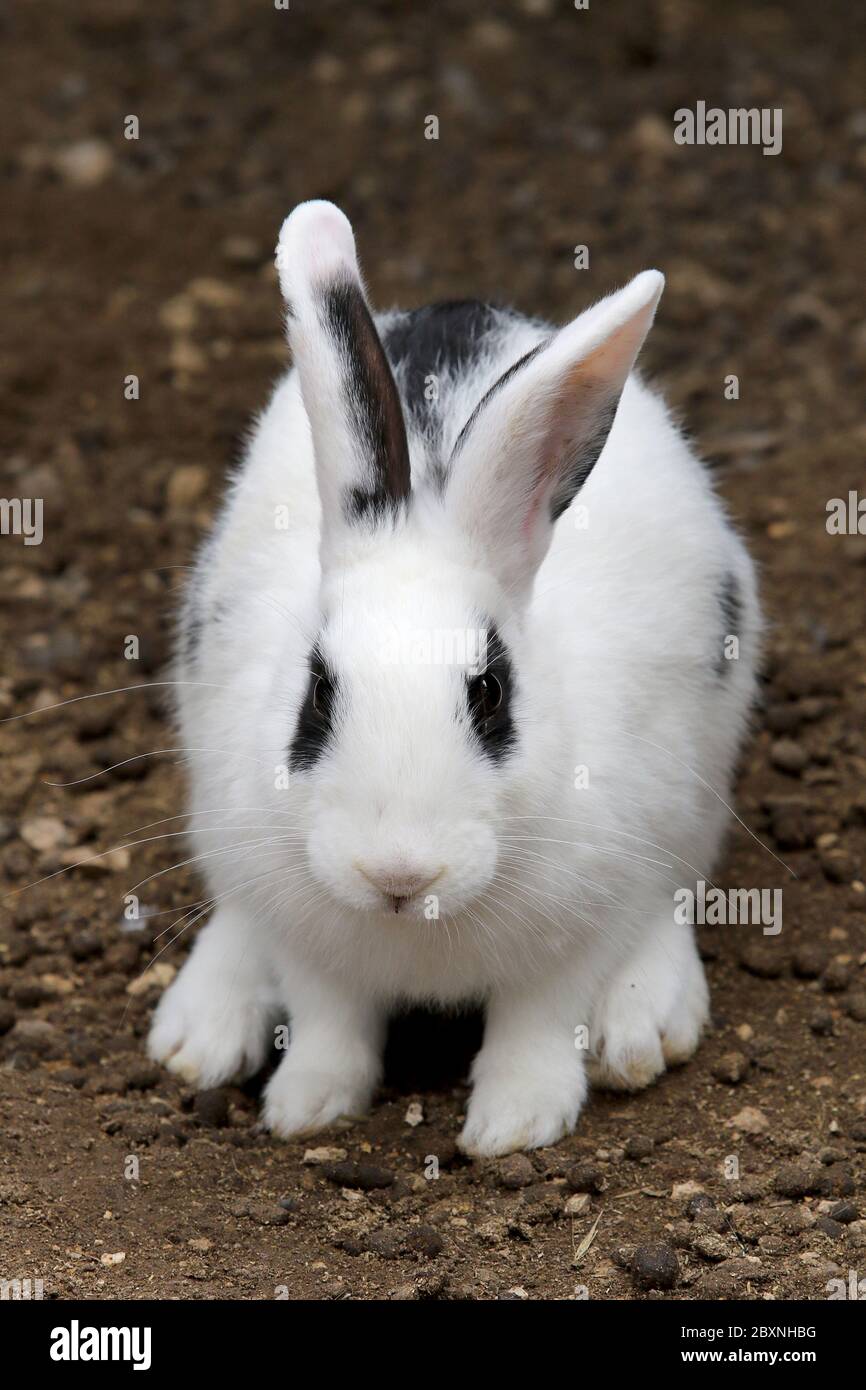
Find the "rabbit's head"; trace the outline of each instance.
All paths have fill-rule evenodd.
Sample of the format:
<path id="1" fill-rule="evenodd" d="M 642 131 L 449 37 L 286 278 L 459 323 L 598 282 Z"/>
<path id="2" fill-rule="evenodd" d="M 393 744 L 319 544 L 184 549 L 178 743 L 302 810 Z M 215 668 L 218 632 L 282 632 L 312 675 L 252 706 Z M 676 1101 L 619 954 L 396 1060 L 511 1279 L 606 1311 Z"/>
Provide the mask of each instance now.
<path id="1" fill-rule="evenodd" d="M 277 257 L 292 351 L 310 424 L 322 507 L 320 613 L 309 653 L 308 682 L 289 734 L 291 775 L 308 783 L 310 865 L 316 878 L 338 901 L 356 908 L 430 919 L 465 906 L 481 893 L 497 869 L 497 821 L 532 771 L 534 742 L 546 717 L 543 693 L 532 689 L 530 600 L 534 578 L 550 544 L 554 525 L 584 484 L 606 441 L 622 389 L 653 316 L 664 279 L 648 271 L 528 352 L 482 397 L 461 427 L 440 476 L 413 479 L 401 400 L 364 296 L 350 223 L 333 204 L 300 204 L 283 225 Z"/>

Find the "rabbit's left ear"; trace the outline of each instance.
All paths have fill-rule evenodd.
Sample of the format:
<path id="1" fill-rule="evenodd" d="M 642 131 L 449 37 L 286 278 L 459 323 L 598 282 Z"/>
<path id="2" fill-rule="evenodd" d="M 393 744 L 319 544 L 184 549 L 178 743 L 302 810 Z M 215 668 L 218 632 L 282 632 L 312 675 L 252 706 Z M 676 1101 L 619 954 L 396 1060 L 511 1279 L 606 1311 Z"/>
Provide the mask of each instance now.
<path id="1" fill-rule="evenodd" d="M 512 592 L 526 592 L 549 546 L 553 525 L 585 483 L 607 439 L 625 382 L 653 319 L 665 280 L 658 271 L 647 271 L 554 334 L 512 366 L 486 394 L 468 420 L 456 442 L 449 466 L 446 504 L 456 524 L 467 534 L 483 562 Z"/>
<path id="2" fill-rule="evenodd" d="M 352 229 L 344 214 L 330 202 L 312 201 L 297 206 L 283 224 L 275 258 L 287 311 L 287 332 L 312 432 L 318 484 L 323 510 L 323 539 L 327 542 L 346 527 L 371 525 L 396 513 L 410 494 L 410 466 L 403 414 L 393 376 L 367 304 L 357 260 Z"/>

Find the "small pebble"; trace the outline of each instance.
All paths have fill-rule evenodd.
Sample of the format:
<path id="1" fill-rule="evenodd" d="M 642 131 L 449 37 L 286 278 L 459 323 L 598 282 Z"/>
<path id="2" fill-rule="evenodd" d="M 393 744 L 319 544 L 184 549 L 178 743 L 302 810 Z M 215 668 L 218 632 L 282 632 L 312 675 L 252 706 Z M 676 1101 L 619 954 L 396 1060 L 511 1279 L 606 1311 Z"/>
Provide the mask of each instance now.
<path id="1" fill-rule="evenodd" d="M 532 1163 L 526 1154 L 514 1153 L 502 1159 L 498 1165 L 498 1180 L 501 1186 L 510 1189 L 518 1189 L 528 1186 L 535 1181 L 537 1176 Z"/>
<path id="2" fill-rule="evenodd" d="M 692 1237 L 691 1246 L 693 1250 L 703 1258 L 712 1262 L 720 1262 L 728 1258 L 731 1253 L 728 1242 L 717 1232 L 702 1227 L 696 1229 Z"/>
<path id="3" fill-rule="evenodd" d="M 769 1128 L 769 1120 L 759 1108 L 746 1106 L 727 1122 L 730 1127 L 748 1134 L 758 1134 L 766 1132 Z"/>
<path id="4" fill-rule="evenodd" d="M 840 1201 L 832 1206 L 828 1214 L 831 1219 L 841 1224 L 846 1225 L 859 1219 L 859 1210 L 853 1202 L 849 1201 Z"/>
<path id="5" fill-rule="evenodd" d="M 851 977 L 850 967 L 842 961 L 834 960 L 828 964 L 821 978 L 821 985 L 823 990 L 828 993 L 837 993 L 846 990 L 849 984 Z"/>
<path id="6" fill-rule="evenodd" d="M 114 156 L 112 148 L 106 141 L 96 138 L 86 138 L 67 145 L 58 151 L 54 159 L 57 170 L 66 183 L 79 188 L 92 188 L 104 181 L 110 173 L 114 164 Z"/>
<path id="7" fill-rule="evenodd" d="M 809 757 L 802 745 L 790 738 L 780 738 L 771 744 L 769 752 L 770 761 L 773 766 L 789 775 L 798 776 L 802 773 L 809 761 Z"/>
<path id="8" fill-rule="evenodd" d="M 716 1206 L 715 1200 L 709 1194 L 701 1192 L 692 1197 L 686 1207 L 686 1215 L 693 1219 L 701 1212 L 709 1210 L 714 1210 Z"/>
<path id="9" fill-rule="evenodd" d="M 774 1177 L 774 1190 L 780 1195 L 794 1199 L 817 1193 L 822 1175 L 817 1168 L 793 1163 L 782 1165 Z"/>
<path id="10" fill-rule="evenodd" d="M 399 1234 L 395 1231 L 384 1228 L 369 1234 L 361 1243 L 361 1248 L 370 1251 L 387 1260 L 395 1260 L 400 1258 L 404 1249 L 404 1244 Z M 350 1248 L 349 1253 L 354 1253 Z"/>
<path id="11" fill-rule="evenodd" d="M 820 1216 L 815 1223 L 814 1228 L 835 1239 L 840 1238 L 844 1233 L 844 1226 L 828 1216 Z"/>
<path id="12" fill-rule="evenodd" d="M 223 1088 L 214 1088 L 198 1092 L 195 1097 L 193 1104 L 194 1113 L 201 1123 L 207 1126 L 215 1128 L 221 1128 L 227 1126 L 229 1119 L 229 1099 L 227 1091 Z"/>
<path id="13" fill-rule="evenodd" d="M 810 1019 L 809 1028 L 817 1036 L 833 1036 L 835 1021 L 832 1012 L 826 1008 L 819 1008 L 814 1011 Z"/>
<path id="14" fill-rule="evenodd" d="M 806 943 L 798 946 L 792 954 L 792 967 L 794 975 L 802 979 L 811 979 L 818 978 L 828 965 L 827 953 L 817 944 Z"/>
<path id="15" fill-rule="evenodd" d="M 289 1221 L 289 1212 L 280 1206 L 263 1201 L 249 1201 L 244 1198 L 231 1204 L 229 1208 L 232 1215 L 251 1219 L 258 1224 L 264 1226 L 283 1226 Z"/>
<path id="16" fill-rule="evenodd" d="M 740 953 L 740 966 L 749 973 L 757 977 L 766 979 L 777 978 L 782 974 L 785 962 L 780 950 L 766 943 L 753 941 L 745 944 Z"/>
<path id="17" fill-rule="evenodd" d="M 37 1018 L 19 1018 L 9 1035 L 10 1041 L 27 1052 L 46 1057 L 56 1054 L 61 1042 L 60 1030 L 48 1021 Z"/>
<path id="18" fill-rule="evenodd" d="M 846 1010 L 849 1016 L 857 1022 L 866 1023 L 866 992 L 859 991 L 848 995 L 845 1001 Z"/>
<path id="19" fill-rule="evenodd" d="M 638 1134 L 632 1136 L 626 1141 L 625 1148 L 626 1157 L 638 1161 L 651 1155 L 654 1149 L 654 1140 L 648 1136 Z"/>
<path id="20" fill-rule="evenodd" d="M 857 870 L 853 859 L 846 850 L 829 848 L 821 852 L 819 856 L 821 867 L 825 877 L 831 882 L 838 883 L 851 883 L 857 876 Z"/>
<path id="21" fill-rule="evenodd" d="M 48 997 L 45 989 L 39 981 L 30 979 L 23 979 L 16 982 L 11 986 L 10 995 L 14 1003 L 20 1007 L 28 1008 L 37 1007 Z"/>
<path id="22" fill-rule="evenodd" d="M 406 1246 L 413 1253 L 420 1255 L 425 1258 L 432 1259 L 441 1254 L 445 1247 L 444 1239 L 436 1229 L 426 1224 L 412 1227 L 406 1239 Z"/>
<path id="23" fill-rule="evenodd" d="M 594 1164 L 579 1163 L 570 1167 L 565 1174 L 568 1185 L 574 1192 L 602 1193 L 607 1186 L 607 1180 L 601 1172 Z"/>
<path id="24" fill-rule="evenodd" d="M 672 1289 L 676 1283 L 679 1275 L 679 1263 L 675 1250 L 668 1244 L 659 1242 L 639 1246 L 634 1252 L 630 1264 L 631 1272 L 638 1283 L 645 1289 Z"/>
<path id="25" fill-rule="evenodd" d="M 853 1177 L 847 1166 L 841 1163 L 834 1163 L 828 1167 L 820 1174 L 814 1189 L 815 1193 L 820 1196 L 845 1198 L 854 1195 L 856 1187 Z"/>
<path id="26" fill-rule="evenodd" d="M 344 1161 L 347 1157 L 347 1150 L 334 1146 L 319 1146 L 305 1151 L 302 1160 L 302 1164 L 310 1166 L 320 1166 L 327 1163 L 334 1164 Z"/>
<path id="27" fill-rule="evenodd" d="M 749 1067 L 748 1058 L 742 1053 L 733 1051 L 724 1054 L 715 1062 L 712 1068 L 712 1073 L 716 1080 L 729 1085 L 738 1085 L 747 1074 Z"/>
<path id="28" fill-rule="evenodd" d="M 166 497 L 169 508 L 176 512 L 187 509 L 200 499 L 206 491 L 209 480 L 209 472 L 203 465 L 195 464 L 179 465 L 172 474 L 167 486 Z"/>
<path id="29" fill-rule="evenodd" d="M 50 851 L 69 844 L 72 837 L 68 827 L 56 817 L 40 816 L 31 818 L 22 822 L 19 828 L 20 837 L 32 848 L 40 852 Z"/>

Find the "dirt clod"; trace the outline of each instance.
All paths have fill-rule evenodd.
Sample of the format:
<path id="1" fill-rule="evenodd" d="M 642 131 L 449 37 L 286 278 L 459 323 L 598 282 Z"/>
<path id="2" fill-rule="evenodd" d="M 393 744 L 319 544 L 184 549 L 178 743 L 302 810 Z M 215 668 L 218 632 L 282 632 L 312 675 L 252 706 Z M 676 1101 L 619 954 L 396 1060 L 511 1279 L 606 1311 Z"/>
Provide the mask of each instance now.
<path id="1" fill-rule="evenodd" d="M 675 1251 L 669 1244 L 658 1242 L 637 1246 L 631 1259 L 630 1268 L 635 1280 L 645 1289 L 670 1289 L 674 1287 L 679 1276 L 679 1261 Z"/>

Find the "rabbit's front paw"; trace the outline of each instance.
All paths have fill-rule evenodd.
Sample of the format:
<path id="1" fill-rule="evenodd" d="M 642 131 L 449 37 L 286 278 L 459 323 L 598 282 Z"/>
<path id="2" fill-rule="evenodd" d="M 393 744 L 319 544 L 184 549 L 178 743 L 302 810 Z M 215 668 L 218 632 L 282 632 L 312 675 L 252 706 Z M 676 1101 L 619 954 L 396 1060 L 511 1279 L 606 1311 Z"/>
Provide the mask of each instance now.
<path id="1" fill-rule="evenodd" d="M 192 1085 L 208 1088 L 251 1075 L 263 1065 L 267 1044 L 267 1017 L 255 1002 L 230 996 L 225 989 L 205 992 L 200 982 L 188 981 L 183 973 L 164 995 L 156 1011 L 148 1040 L 148 1055 Z"/>
<path id="2" fill-rule="evenodd" d="M 292 1065 L 290 1055 L 280 1065 L 265 1090 L 263 1120 L 268 1129 L 279 1137 L 286 1138 L 312 1133 L 328 1127 L 341 1118 L 358 1118 L 368 1110 L 374 1082 L 369 1076 L 348 1076 Z"/>
<path id="3" fill-rule="evenodd" d="M 703 968 L 690 935 L 675 936 L 667 930 L 653 943 L 649 943 L 630 968 L 621 970 L 612 981 L 598 1007 L 591 1033 L 594 1055 L 587 1060 L 591 1082 L 601 1088 L 634 1091 L 648 1086 L 669 1066 L 684 1063 L 696 1050 L 709 1013 L 708 993 Z"/>
<path id="4" fill-rule="evenodd" d="M 264 963 L 257 955 L 244 924 L 230 909 L 220 909 L 201 933 L 189 959 L 162 998 L 153 1017 L 148 1043 L 149 1056 L 194 1085 L 205 1088 L 251 1075 L 262 1066 L 267 1048 L 269 1027 L 279 1009 Z"/>
<path id="5" fill-rule="evenodd" d="M 490 1157 L 551 1145 L 574 1129 L 585 1095 L 582 1073 L 574 1073 L 566 1086 L 557 1087 L 542 1075 L 519 1077 L 512 1072 L 506 1074 L 488 1075 L 476 1082 L 467 1111 L 466 1121 L 457 1143 L 466 1154 L 481 1157 Z"/>

